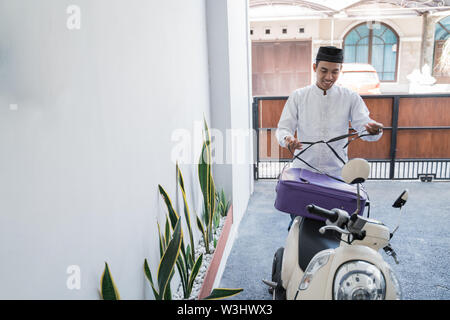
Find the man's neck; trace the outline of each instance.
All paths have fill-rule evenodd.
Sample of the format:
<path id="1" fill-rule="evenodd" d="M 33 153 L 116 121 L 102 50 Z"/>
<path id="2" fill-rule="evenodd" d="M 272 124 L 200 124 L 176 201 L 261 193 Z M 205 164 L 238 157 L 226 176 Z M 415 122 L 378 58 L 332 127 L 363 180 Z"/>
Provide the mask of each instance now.
<path id="1" fill-rule="evenodd" d="M 327 94 L 327 90 L 324 89 L 320 87 L 320 86 L 317 82 L 316 85 L 319 89 L 323 91 L 323 95 L 326 96 Z"/>

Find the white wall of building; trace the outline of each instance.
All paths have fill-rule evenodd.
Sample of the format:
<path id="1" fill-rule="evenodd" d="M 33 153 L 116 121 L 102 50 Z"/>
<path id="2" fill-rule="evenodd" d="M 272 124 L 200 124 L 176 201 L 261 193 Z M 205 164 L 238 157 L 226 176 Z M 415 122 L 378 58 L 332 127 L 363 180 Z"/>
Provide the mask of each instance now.
<path id="1" fill-rule="evenodd" d="M 208 50 L 216 45 L 208 43 L 205 0 L 133 1 L 107 0 L 42 0 L 38 2 L 0 0 L 0 7 L 0 209 L 0 272 L 0 299 L 97 299 L 104 262 L 108 262 L 122 298 L 129 299 L 153 298 L 142 269 L 144 258 L 148 258 L 155 274 L 159 259 L 158 240 L 156 221 L 164 222 L 165 207 L 156 187 L 161 184 L 181 210 L 182 204 L 176 193 L 175 165 L 172 161 L 173 135 L 179 128 L 194 134 L 195 123 L 213 118 L 216 106 L 210 101 L 208 59 Z M 247 53 L 242 47 L 246 34 L 240 34 L 245 25 L 243 1 L 229 1 L 228 13 L 237 23 L 231 28 L 229 42 L 229 114 L 227 120 L 232 127 L 245 127 L 249 123 Z M 237 216 L 242 217 L 250 192 L 248 167 L 232 168 L 233 202 Z M 195 165 L 183 164 L 182 168 L 192 211 L 201 212 L 201 201 Z M 72 265 L 79 265 L 81 273 L 81 289 L 69 290 L 66 284 L 68 277 L 67 268 Z M 77 5 L 81 14 L 81 28 L 73 30 L 66 28 L 71 14 L 66 12 L 69 5 Z M 193 149 L 201 145 L 201 137 L 191 139 Z"/>
<path id="2" fill-rule="evenodd" d="M 216 0 L 207 2 L 208 40 L 210 63 L 211 106 L 215 109 L 211 114 L 211 123 L 223 144 L 223 157 L 220 157 L 223 161 L 214 165 L 214 172 L 216 185 L 223 186 L 228 194 L 232 195 L 233 212 L 234 222 L 215 283 L 218 285 L 235 238 L 237 234 L 239 223 L 245 213 L 250 195 L 253 189 L 253 138 L 251 129 L 252 123 L 250 84 L 249 51 L 250 46 L 248 34 L 249 26 L 247 15 L 247 0 Z"/>

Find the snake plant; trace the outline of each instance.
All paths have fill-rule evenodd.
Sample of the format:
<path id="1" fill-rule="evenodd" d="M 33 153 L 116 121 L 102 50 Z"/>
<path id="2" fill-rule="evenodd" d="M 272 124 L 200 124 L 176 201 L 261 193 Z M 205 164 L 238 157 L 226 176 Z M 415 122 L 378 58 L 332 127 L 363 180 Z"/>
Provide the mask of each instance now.
<path id="1" fill-rule="evenodd" d="M 198 169 L 199 180 L 203 198 L 203 222 L 197 215 L 197 225 L 203 237 L 206 249 L 206 253 L 210 254 L 210 242 L 212 239 L 212 234 L 213 220 L 215 209 L 215 186 L 212 172 L 211 139 L 209 129 L 206 121 L 204 118 L 203 140 L 204 138 L 202 152 L 199 160 Z"/>

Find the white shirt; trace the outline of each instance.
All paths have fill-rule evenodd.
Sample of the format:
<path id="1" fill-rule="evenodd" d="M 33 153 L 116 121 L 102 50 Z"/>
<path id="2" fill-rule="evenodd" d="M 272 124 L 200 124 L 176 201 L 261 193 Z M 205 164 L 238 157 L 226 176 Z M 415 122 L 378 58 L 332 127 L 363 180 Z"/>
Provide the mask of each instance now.
<path id="1" fill-rule="evenodd" d="M 297 129 L 298 141 L 311 142 L 322 140 L 326 141 L 332 138 L 349 133 L 349 120 L 352 128 L 359 132 L 365 130 L 365 125 L 372 121 L 369 116 L 369 111 L 363 100 L 357 93 L 345 88 L 335 85 L 330 88 L 326 93 L 315 84 L 294 91 L 291 95 L 285 105 L 276 132 L 276 137 L 281 146 L 286 147 L 284 137 L 293 136 Z M 315 144 L 302 154 L 301 158 L 316 168 L 328 174 L 339 177 L 343 164 L 329 148 L 326 144 Z M 343 149 L 348 140 L 343 139 L 330 144 L 344 161 L 348 162 L 347 148 Z M 312 169 L 298 159 L 294 159 L 293 167 Z M 377 135 L 367 136 L 361 139 L 368 141 L 377 141 L 382 137 L 382 132 Z M 304 144 L 303 149 L 309 146 Z M 296 150 L 297 155 L 301 150 Z"/>

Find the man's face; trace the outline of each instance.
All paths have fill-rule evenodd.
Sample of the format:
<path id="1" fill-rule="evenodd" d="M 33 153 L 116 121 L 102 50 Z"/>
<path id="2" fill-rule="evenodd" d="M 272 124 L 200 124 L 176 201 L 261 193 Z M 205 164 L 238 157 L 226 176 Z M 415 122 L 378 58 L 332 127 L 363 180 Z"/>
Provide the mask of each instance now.
<path id="1" fill-rule="evenodd" d="M 319 61 L 318 65 L 313 64 L 313 69 L 317 75 L 317 86 L 323 90 L 329 90 L 334 84 L 337 80 L 339 76 L 342 67 L 342 63 L 337 63 L 325 61 Z"/>

